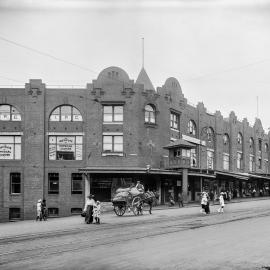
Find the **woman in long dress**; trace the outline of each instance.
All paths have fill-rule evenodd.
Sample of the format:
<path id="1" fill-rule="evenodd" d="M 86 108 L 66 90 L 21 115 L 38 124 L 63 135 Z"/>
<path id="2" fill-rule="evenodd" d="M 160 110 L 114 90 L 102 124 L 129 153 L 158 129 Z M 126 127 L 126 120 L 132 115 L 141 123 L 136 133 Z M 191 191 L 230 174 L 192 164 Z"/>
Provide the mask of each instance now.
<path id="1" fill-rule="evenodd" d="M 84 209 L 84 212 L 86 212 L 85 221 L 88 225 L 89 224 L 93 223 L 93 209 L 95 204 L 94 195 L 89 195 L 87 198 Z"/>

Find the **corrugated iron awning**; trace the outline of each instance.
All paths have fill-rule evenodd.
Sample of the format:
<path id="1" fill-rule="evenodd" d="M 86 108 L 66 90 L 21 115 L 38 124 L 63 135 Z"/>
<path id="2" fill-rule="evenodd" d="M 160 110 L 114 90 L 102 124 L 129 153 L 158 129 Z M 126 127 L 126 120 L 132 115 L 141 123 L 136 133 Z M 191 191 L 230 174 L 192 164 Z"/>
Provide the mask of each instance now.
<path id="1" fill-rule="evenodd" d="M 165 149 L 169 149 L 178 147 L 192 149 L 190 148 L 195 148 L 196 146 L 195 144 L 185 141 L 187 140 L 181 139 L 177 139 L 176 141 L 172 142 L 169 144 L 163 147 Z"/>

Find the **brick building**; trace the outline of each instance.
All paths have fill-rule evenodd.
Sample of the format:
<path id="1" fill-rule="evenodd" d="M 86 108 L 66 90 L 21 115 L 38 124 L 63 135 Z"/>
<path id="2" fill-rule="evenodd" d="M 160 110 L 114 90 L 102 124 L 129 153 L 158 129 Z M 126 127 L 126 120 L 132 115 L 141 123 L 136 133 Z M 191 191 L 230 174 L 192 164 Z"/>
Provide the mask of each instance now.
<path id="1" fill-rule="evenodd" d="M 179 82 L 174 78 L 168 78 L 162 87 L 154 88 L 145 70 L 142 69 L 136 81 L 130 79 L 125 71 L 117 67 L 109 67 L 101 72 L 97 78 L 83 88 L 67 88 L 63 89 L 48 87 L 40 80 L 31 80 L 21 88 L 0 88 L 0 221 L 12 219 L 34 219 L 37 199 L 46 198 L 50 216 L 65 216 L 81 212 L 86 196 L 91 192 L 101 201 L 109 202 L 116 188 L 120 186 L 127 186 L 140 179 L 148 190 L 158 190 L 160 203 L 166 203 L 170 194 L 176 197 L 178 192 L 182 191 L 186 201 L 197 201 L 202 188 L 215 191 L 230 190 L 237 196 L 248 196 L 254 188 L 263 195 L 268 195 L 269 185 L 269 136 L 265 133 L 258 118 L 252 128 L 246 119 L 240 122 L 232 111 L 227 119 L 218 112 L 210 114 L 201 102 L 196 107 L 190 105 L 184 97 Z"/>

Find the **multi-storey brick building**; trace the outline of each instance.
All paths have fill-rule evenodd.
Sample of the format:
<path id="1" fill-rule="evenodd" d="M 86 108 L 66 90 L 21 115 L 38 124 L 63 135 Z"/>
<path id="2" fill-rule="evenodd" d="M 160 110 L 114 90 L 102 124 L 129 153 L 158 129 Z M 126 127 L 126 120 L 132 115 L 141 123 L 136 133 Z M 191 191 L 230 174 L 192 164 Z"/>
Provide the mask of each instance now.
<path id="1" fill-rule="evenodd" d="M 209 113 L 201 102 L 195 107 L 188 104 L 182 92 L 179 82 L 174 78 L 168 78 L 163 86 L 155 89 L 143 68 L 136 81 L 131 80 L 125 71 L 116 67 L 111 67 L 102 71 L 99 76 L 84 88 L 61 89 L 48 87 L 40 80 L 31 80 L 22 88 L 0 88 L 0 220 L 5 221 L 16 218 L 30 219 L 35 217 L 36 201 L 41 198 L 46 198 L 50 216 L 64 216 L 80 212 L 86 196 L 91 192 L 101 201 L 109 201 L 116 188 L 141 180 L 147 189 L 158 190 L 160 203 L 166 203 L 170 194 L 176 197 L 178 192 L 182 190 L 186 201 L 198 200 L 202 188 L 211 189 L 217 193 L 221 190 L 232 190 L 238 196 L 248 196 L 253 188 L 268 195 L 270 178 L 268 173 L 269 165 L 269 136 L 265 133 L 258 118 L 252 128 L 246 120 L 239 121 L 233 112 L 225 119 L 218 110 L 215 114 Z"/>

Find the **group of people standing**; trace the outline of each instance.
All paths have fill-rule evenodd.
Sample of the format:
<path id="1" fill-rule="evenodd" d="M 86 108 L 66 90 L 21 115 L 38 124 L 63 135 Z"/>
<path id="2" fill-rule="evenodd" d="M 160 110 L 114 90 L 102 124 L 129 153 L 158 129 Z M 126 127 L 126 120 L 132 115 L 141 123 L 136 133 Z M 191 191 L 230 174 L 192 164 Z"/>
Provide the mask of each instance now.
<path id="1" fill-rule="evenodd" d="M 203 191 L 201 195 L 201 208 L 200 212 L 206 214 L 210 214 L 210 202 L 212 199 L 207 192 Z M 223 192 L 221 192 L 218 199 L 219 199 L 219 202 L 220 206 L 217 211 L 220 213 L 224 213 L 224 208 L 225 204 L 224 199 L 225 193 Z"/>
<path id="2" fill-rule="evenodd" d="M 85 221 L 87 224 L 91 224 L 95 221 L 96 224 L 100 224 L 101 206 L 100 202 L 95 200 L 95 196 L 90 194 L 87 198 L 83 212 L 84 213 L 83 216 L 85 216 Z"/>

